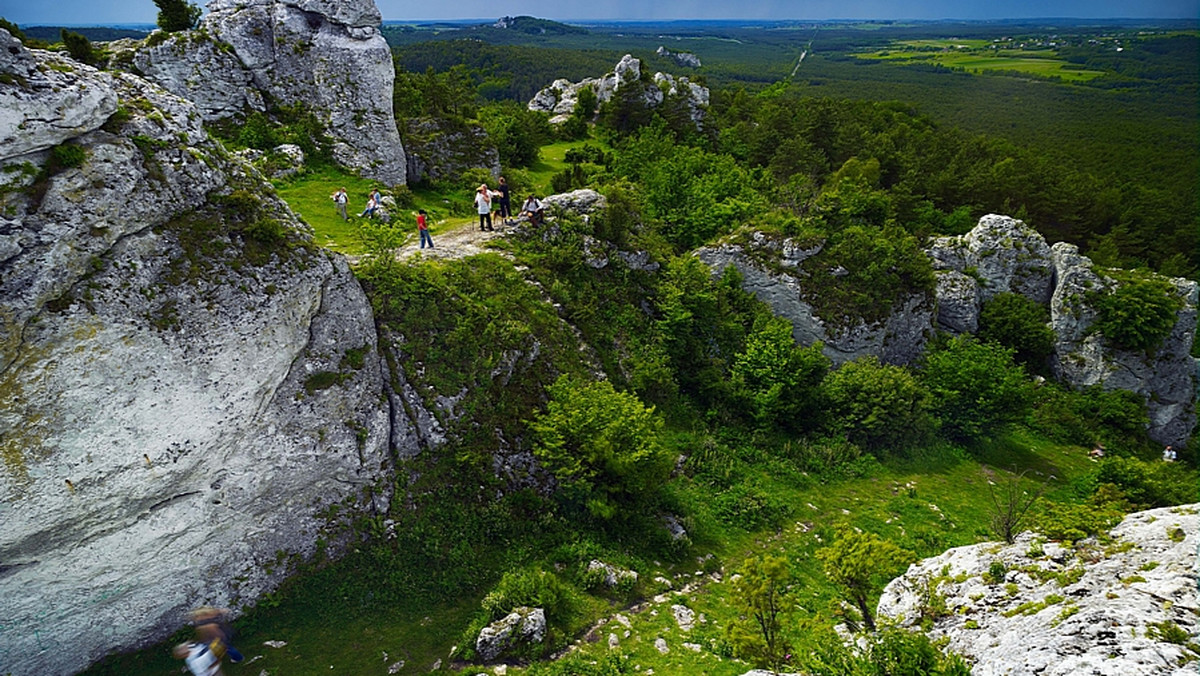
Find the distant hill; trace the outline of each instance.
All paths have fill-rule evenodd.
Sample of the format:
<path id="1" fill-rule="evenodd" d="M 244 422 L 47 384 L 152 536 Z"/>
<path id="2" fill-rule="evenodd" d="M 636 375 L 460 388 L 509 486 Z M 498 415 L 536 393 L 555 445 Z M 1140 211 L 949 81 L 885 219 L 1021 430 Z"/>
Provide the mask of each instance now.
<path id="1" fill-rule="evenodd" d="M 496 28 L 510 30 L 533 35 L 551 35 L 584 34 L 589 33 L 586 29 L 532 16 L 518 16 L 516 17 L 502 17 L 492 26 Z"/>
<path id="2" fill-rule="evenodd" d="M 93 41 L 110 41 L 125 38 L 132 38 L 139 39 L 147 36 L 152 28 L 143 30 L 128 28 L 104 27 L 65 27 L 70 31 L 81 34 Z M 36 26 L 26 27 L 22 26 L 21 30 L 28 38 L 42 40 L 53 43 L 60 41 L 63 27 L 55 26 Z"/>

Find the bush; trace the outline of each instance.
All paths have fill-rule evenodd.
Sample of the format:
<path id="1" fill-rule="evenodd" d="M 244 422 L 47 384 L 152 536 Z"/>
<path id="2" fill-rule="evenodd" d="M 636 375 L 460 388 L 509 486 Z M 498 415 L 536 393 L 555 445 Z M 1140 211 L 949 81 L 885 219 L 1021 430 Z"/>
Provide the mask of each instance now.
<path id="1" fill-rule="evenodd" d="M 1042 433 L 1058 441 L 1090 446 L 1100 443 L 1110 446 L 1113 453 L 1126 448 L 1138 448 L 1147 445 L 1146 429 L 1149 422 L 1145 400 L 1138 394 L 1125 390 L 1106 390 L 1098 385 L 1074 393 L 1051 384 L 1037 389 L 1036 406 L 1032 417 L 1034 426 Z"/>
<path id="2" fill-rule="evenodd" d="M 1197 494 L 1197 473 L 1178 463 L 1173 462 L 1143 461 L 1136 458 L 1108 457 L 1102 461 L 1096 475 L 1097 489 L 1106 485 L 1114 486 L 1137 510 L 1169 506 L 1194 502 Z"/>
<path id="3" fill-rule="evenodd" d="M 1052 540 L 1074 542 L 1088 537 L 1102 534 L 1121 519 L 1121 512 L 1106 506 L 1092 504 L 1050 503 L 1035 517 L 1033 529 Z"/>
<path id="4" fill-rule="evenodd" d="M 967 334 L 947 340 L 929 350 L 926 355 L 922 379 L 930 394 L 934 409 L 938 411 L 942 431 L 954 441 L 970 441 L 994 436 L 1003 425 L 1022 420 L 1031 408 L 1032 388 L 1023 369 L 1012 362 L 1012 350 L 992 344 L 981 343 Z"/>
<path id="5" fill-rule="evenodd" d="M 813 427 L 819 400 L 819 386 L 828 369 L 829 361 L 822 353 L 822 345 L 818 343 L 804 349 L 795 343 L 790 322 L 777 317 L 770 317 L 758 322 L 754 332 L 747 337 L 745 349 L 733 359 L 731 374 L 734 392 L 747 402 L 757 422 L 764 426 L 774 426 L 796 430 Z"/>
<path id="6" fill-rule="evenodd" d="M 1177 320 L 1177 314 L 1183 303 L 1169 283 L 1158 279 L 1133 279 L 1119 286 L 1109 293 L 1096 297 L 1094 302 L 1098 315 L 1093 327 L 1122 349 L 1154 351 L 1171 332 Z"/>
<path id="7" fill-rule="evenodd" d="M 1044 370 L 1047 358 L 1053 353 L 1055 342 L 1054 332 L 1048 325 L 1050 318 L 1048 308 L 1032 301 L 1022 295 L 1013 293 L 1001 293 L 983 305 L 980 315 L 978 337 L 984 341 L 991 341 L 1014 351 L 1016 360 L 1035 370 Z"/>
<path id="8" fill-rule="evenodd" d="M 548 390 L 550 397 L 546 410 L 529 423 L 534 435 L 534 454 L 558 480 L 560 493 L 567 502 L 586 509 L 587 513 L 604 520 L 610 520 L 646 499 L 665 482 L 670 472 L 672 459 L 659 442 L 662 421 L 633 395 L 616 391 L 608 381 L 589 382 L 562 376 Z"/>
<path id="9" fill-rule="evenodd" d="M 928 394 L 917 379 L 906 369 L 897 366 L 881 364 L 877 357 L 869 356 L 846 364 L 827 376 L 823 388 L 828 401 L 829 426 L 833 431 L 843 433 L 852 441 L 871 450 L 896 449 L 908 448 L 926 440 L 933 428 Z"/>
<path id="10" fill-rule="evenodd" d="M 62 41 L 66 47 L 68 52 L 73 59 L 82 63 L 90 65 L 95 65 L 99 60 L 99 55 L 93 47 L 89 39 L 85 36 L 65 29 L 61 29 L 60 33 Z"/>

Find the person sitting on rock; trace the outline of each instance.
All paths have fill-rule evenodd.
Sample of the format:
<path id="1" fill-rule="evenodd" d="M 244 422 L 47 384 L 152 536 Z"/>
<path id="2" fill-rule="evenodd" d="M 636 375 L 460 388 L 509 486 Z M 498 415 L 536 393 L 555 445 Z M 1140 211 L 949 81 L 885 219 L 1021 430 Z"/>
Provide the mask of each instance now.
<path id="1" fill-rule="evenodd" d="M 375 193 L 371 193 L 364 210 L 360 215 L 360 218 L 366 217 L 368 218 L 373 217 L 374 214 L 379 205 L 378 201 L 376 200 Z"/>
<path id="2" fill-rule="evenodd" d="M 522 207 L 522 215 L 526 216 L 531 224 L 535 226 L 540 226 L 544 217 L 544 206 L 535 196 L 531 194 L 527 198 Z"/>

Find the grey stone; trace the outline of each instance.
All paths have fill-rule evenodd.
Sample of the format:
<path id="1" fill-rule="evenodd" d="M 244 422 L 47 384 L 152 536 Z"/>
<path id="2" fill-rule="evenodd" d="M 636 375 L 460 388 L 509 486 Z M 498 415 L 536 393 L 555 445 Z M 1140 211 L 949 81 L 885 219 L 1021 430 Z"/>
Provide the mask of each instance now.
<path id="1" fill-rule="evenodd" d="M 390 184 L 405 184 L 407 163 L 393 116 L 392 96 L 394 73 L 390 50 L 379 31 L 380 15 L 372 0 L 213 0 L 198 30 L 171 35 L 157 45 L 158 38 L 138 44 L 122 43 L 122 48 L 136 53 L 117 57 L 117 63 L 127 62 L 174 93 L 197 102 L 206 121 L 242 116 L 247 110 L 263 110 L 265 97 L 281 105 L 301 104 L 315 114 L 334 141 L 333 156 L 340 164 L 358 171 L 364 176 Z"/>
<path id="2" fill-rule="evenodd" d="M 1014 544 L 984 543 L 955 549 L 917 563 L 885 588 L 877 613 L 904 626 L 919 626 L 923 593 L 930 580 L 940 581 L 935 590 L 944 597 L 949 613 L 935 620 L 929 636 L 948 641 L 947 648 L 974 661 L 973 674 L 993 675 L 1023 673 L 1063 676 L 1085 673 L 1142 675 L 1179 673 L 1186 648 L 1154 637 L 1151 624 L 1172 623 L 1195 636 L 1200 608 L 1195 592 L 1198 504 L 1130 514 L 1111 533 L 1113 545 L 1057 552 L 1033 558 L 1029 555 L 1034 534 L 1023 534 Z M 1050 578 L 1043 581 L 1026 574 L 1013 576 L 1008 583 L 1017 585 L 1017 594 L 1010 594 L 1003 584 L 985 583 L 982 575 L 998 560 L 1011 571 L 1034 568 L 1053 573 L 1077 571 L 1078 580 L 1061 587 Z M 1038 609 L 1052 594 L 1064 600 Z M 1171 537 L 1176 528 L 1185 535 L 1181 540 Z"/>
<path id="3" fill-rule="evenodd" d="M 164 639 L 184 625 L 186 611 L 205 603 L 241 609 L 277 586 L 291 569 L 278 560 L 311 558 L 324 537 L 333 556 L 347 544 L 345 531 L 327 509 L 336 503 L 344 516 L 386 509 L 390 468 L 388 411 L 379 405 L 385 380 L 370 304 L 342 257 L 304 246 L 309 230 L 274 194 L 261 175 L 206 136 L 194 105 L 128 73 L 99 74 L 86 67 L 59 68 L 61 56 L 22 48 L 8 54 L 58 78 L 56 87 L 26 92 L 46 100 L 0 99 L 0 119 L 11 119 L 13 105 L 30 110 L 54 107 L 68 88 L 108 88 L 93 105 L 104 111 L 107 98 L 144 101 L 121 124 L 94 130 L 83 124 L 64 137 L 85 150 L 85 162 L 52 176 L 38 205 L 21 192 L 6 194 L 4 274 L 0 282 L 0 380 L 6 401 L 0 409 L 0 562 L 0 615 L 22 632 L 5 633 L 4 670 L 17 676 L 77 672 L 113 650 L 131 650 Z M 258 264 L 235 267 L 220 255 L 197 252 L 189 229 L 214 225 L 212 237 L 228 252 L 241 246 L 236 237 L 222 235 L 220 210 L 205 211 L 209 198 L 240 188 L 261 196 L 261 206 L 293 243 Z M 342 372 L 339 383 L 310 391 L 311 377 Z M 342 366 L 350 347 L 361 353 L 361 367 Z M 206 214 L 211 222 L 180 221 L 186 214 Z"/>
<path id="4" fill-rule="evenodd" d="M 587 573 L 599 573 L 602 577 L 602 584 L 606 587 L 612 589 L 624 584 L 634 584 L 638 579 L 638 572 L 595 559 L 593 559 L 587 564 Z"/>
<path id="5" fill-rule="evenodd" d="M 581 90 L 591 87 L 600 103 L 608 102 L 623 87 L 632 86 L 641 80 L 641 61 L 626 53 L 611 72 L 599 78 L 588 78 L 576 83 L 560 78 L 537 93 L 526 106 L 531 110 L 549 113 L 551 122 L 557 124 L 566 121 L 574 110 Z M 677 77 L 657 72 L 653 78 L 654 86 L 645 87 L 642 94 L 642 101 L 647 108 L 655 108 L 662 104 L 667 95 L 681 97 L 687 106 L 692 120 L 699 125 L 704 118 L 709 101 L 709 89 L 682 76 Z"/>
<path id="6" fill-rule="evenodd" d="M 479 632 L 475 647 L 478 658 L 485 662 L 493 661 L 510 651 L 517 650 L 522 647 L 540 643 L 544 640 L 546 629 L 546 621 L 544 608 L 531 608 L 522 606 L 505 617 L 490 624 Z"/>
<path id="7" fill-rule="evenodd" d="M 10 76 L 10 81 L 0 82 L 0 162 L 50 148 L 101 127 L 116 110 L 118 101 L 111 75 L 52 52 L 36 51 L 37 56 L 6 31 L 0 28 L 0 71 Z"/>

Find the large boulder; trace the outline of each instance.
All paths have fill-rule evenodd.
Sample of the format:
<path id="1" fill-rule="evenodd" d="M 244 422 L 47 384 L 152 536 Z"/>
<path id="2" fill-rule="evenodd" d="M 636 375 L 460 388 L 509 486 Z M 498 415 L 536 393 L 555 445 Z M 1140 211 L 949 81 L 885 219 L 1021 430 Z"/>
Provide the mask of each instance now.
<path id="1" fill-rule="evenodd" d="M 481 630 L 476 640 L 475 650 L 478 658 L 484 662 L 491 662 L 505 655 L 520 652 L 542 642 L 546 633 L 546 620 L 544 608 L 517 607 L 507 616 L 490 624 Z"/>
<path id="2" fill-rule="evenodd" d="M 334 159 L 368 177 L 391 184 L 405 184 L 407 163 L 393 115 L 392 95 L 395 74 L 390 51 L 379 30 L 381 15 L 371 0 L 211 0 L 200 29 L 166 36 L 158 32 L 136 47 L 132 56 L 121 56 L 117 62 L 131 61 L 138 71 L 175 93 L 197 103 L 206 120 L 219 120 L 242 115 L 248 110 L 263 110 L 266 99 L 277 105 L 300 105 L 314 113 L 334 140 Z"/>
<path id="3" fill-rule="evenodd" d="M 313 556 L 323 539 L 334 554 L 348 541 L 336 517 L 385 509 L 390 468 L 388 410 L 380 406 L 385 380 L 369 302 L 343 259 L 310 246 L 307 229 L 257 172 L 207 137 L 195 106 L 131 74 L 107 75 L 10 42 L 2 52 L 55 80 L 53 88 L 0 81 L 0 120 L 56 105 L 70 89 L 104 92 L 96 101 L 134 102 L 97 129 L 79 124 L 72 137 L 56 132 L 38 145 L 66 141 L 82 150 L 82 159 L 35 181 L 27 172 L 6 172 L 0 223 L 0 390 L 0 614 L 14 631 L 4 632 L 4 671 L 18 676 L 76 672 L 111 651 L 133 649 L 164 639 L 184 624 L 186 610 L 206 603 L 242 608 L 279 584 L 294 562 Z M 8 166 L 42 165 L 47 153 L 31 146 L 27 154 L 4 157 Z"/>
<path id="4" fill-rule="evenodd" d="M 1012 544 L 984 543 L 954 549 L 917 563 L 885 588 L 877 609 L 880 618 L 890 618 L 903 626 L 920 627 L 932 597 L 945 601 L 945 611 L 933 619 L 930 638 L 947 640 L 947 649 L 972 659 L 974 675 L 1037 674 L 1048 676 L 1099 674 L 1134 676 L 1195 674 L 1188 648 L 1163 637 L 1162 628 L 1173 627 L 1194 638 L 1200 628 L 1200 608 L 1195 591 L 1196 549 L 1200 542 L 1198 504 L 1133 513 L 1111 531 L 1112 543 L 1075 547 L 1043 542 L 1028 532 Z"/>
<path id="5" fill-rule="evenodd" d="M 981 218 L 975 228 L 962 237 L 938 237 L 928 250 L 935 271 L 939 271 L 938 293 L 939 305 L 938 323 L 941 328 L 955 332 L 974 332 L 978 326 L 978 316 L 981 306 L 999 293 L 1018 293 L 1041 305 L 1049 304 L 1054 285 L 1054 269 L 1049 246 L 1038 232 L 1021 221 L 1005 216 L 990 214 Z"/>
<path id="6" fill-rule="evenodd" d="M 82 134 L 99 128 L 117 109 L 117 98 L 110 75 L 51 53 L 43 52 L 36 58 L 5 30 L 0 29 L 0 72 L 7 76 L 0 86 L 0 161 L 50 148 Z"/>

